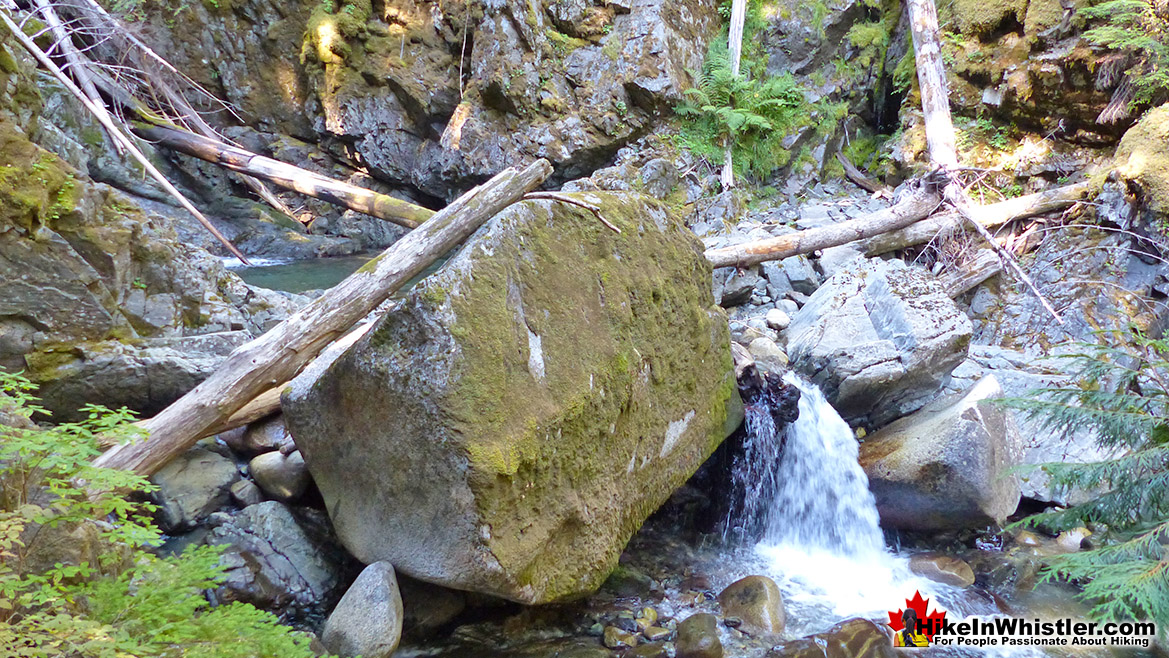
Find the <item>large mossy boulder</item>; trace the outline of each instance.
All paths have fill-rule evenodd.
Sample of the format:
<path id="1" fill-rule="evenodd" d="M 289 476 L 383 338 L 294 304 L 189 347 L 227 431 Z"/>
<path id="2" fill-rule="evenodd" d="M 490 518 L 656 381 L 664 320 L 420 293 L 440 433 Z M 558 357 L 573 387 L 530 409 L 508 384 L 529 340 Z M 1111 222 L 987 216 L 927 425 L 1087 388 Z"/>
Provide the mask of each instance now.
<path id="1" fill-rule="evenodd" d="M 1002 394 L 1002 388 L 993 376 L 986 376 L 966 392 L 939 399 L 912 415 L 894 422 L 873 435 L 860 446 L 859 461 L 867 476 L 884 526 L 900 529 L 930 531 L 982 527 L 1003 521 L 1016 510 L 1020 499 L 1020 486 L 1012 468 L 1018 464 L 1021 440 L 1011 414 L 994 403 Z"/>
<path id="2" fill-rule="evenodd" d="M 1169 103 L 1149 111 L 1138 123 L 1126 132 L 1117 149 L 1116 158 L 1118 173 L 1132 195 L 1138 199 L 1140 206 L 1158 218 L 1161 225 L 1169 223 Z"/>
<path id="3" fill-rule="evenodd" d="M 521 202 L 496 217 L 438 272 L 422 282 L 364 338 L 329 364 L 314 365 L 284 393 L 284 415 L 346 547 L 364 563 L 386 560 L 411 577 L 459 589 L 484 592 L 532 605 L 585 595 L 601 585 L 634 531 L 712 452 L 741 418 L 725 317 L 710 295 L 710 269 L 698 242 L 665 208 L 634 194 L 585 194 L 575 197 L 597 205 L 623 232 L 614 234 L 579 207 L 551 202 Z"/>
<path id="4" fill-rule="evenodd" d="M 972 329 L 971 323 L 929 273 L 896 260 L 859 260 L 835 273 L 792 318 L 787 331 L 789 357 L 795 369 L 802 371 L 818 385 L 843 418 L 853 424 L 880 426 L 920 408 L 941 390 L 953 370 L 967 355 Z"/>

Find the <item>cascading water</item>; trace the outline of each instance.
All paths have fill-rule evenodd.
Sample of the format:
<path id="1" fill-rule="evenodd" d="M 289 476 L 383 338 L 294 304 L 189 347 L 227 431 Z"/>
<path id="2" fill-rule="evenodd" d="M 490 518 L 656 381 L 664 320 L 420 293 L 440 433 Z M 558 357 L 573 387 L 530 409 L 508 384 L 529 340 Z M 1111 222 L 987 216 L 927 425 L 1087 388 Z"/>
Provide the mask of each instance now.
<path id="1" fill-rule="evenodd" d="M 858 446 L 850 428 L 830 405 L 818 388 L 789 372 L 782 381 L 800 390 L 799 417 L 788 428 L 784 451 L 776 469 L 776 484 L 773 497 L 768 503 L 764 544 L 793 545 L 808 549 L 821 549 L 849 556 L 866 556 L 884 551 L 884 542 L 874 498 L 869 489 L 867 478 L 857 461 Z"/>

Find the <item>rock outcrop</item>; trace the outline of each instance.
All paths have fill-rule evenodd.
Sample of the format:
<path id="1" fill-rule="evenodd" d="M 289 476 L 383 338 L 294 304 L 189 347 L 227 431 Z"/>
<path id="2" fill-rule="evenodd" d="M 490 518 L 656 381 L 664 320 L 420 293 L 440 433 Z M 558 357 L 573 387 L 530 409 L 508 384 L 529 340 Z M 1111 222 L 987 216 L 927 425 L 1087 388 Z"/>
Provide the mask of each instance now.
<path id="1" fill-rule="evenodd" d="M 478 232 L 449 263 L 410 292 L 401 306 L 331 365 L 317 364 L 297 379 L 284 396 L 284 417 L 323 497 L 342 542 L 363 562 L 388 561 L 406 575 L 446 586 L 489 593 L 526 603 L 542 603 L 580 596 L 599 588 L 631 534 L 711 453 L 740 420 L 725 317 L 710 295 L 710 270 L 697 240 L 663 207 L 633 194 L 577 194 L 576 199 L 596 204 L 623 232 L 616 235 L 574 205 L 526 202 L 507 209 Z"/>
<path id="2" fill-rule="evenodd" d="M 819 387 L 844 419 L 854 424 L 881 425 L 919 409 L 944 386 L 952 371 L 966 356 L 972 329 L 970 322 L 930 275 L 896 260 L 873 260 L 855 262 L 832 276 L 791 319 L 787 332 L 789 357 L 794 368 L 805 373 Z"/>
<path id="3" fill-rule="evenodd" d="M 859 460 L 869 480 L 883 525 L 894 528 L 926 531 L 962 528 L 980 528 L 993 523 L 1000 523 L 1016 509 L 1021 495 L 1017 479 L 1010 469 L 1017 464 L 1021 441 L 1012 418 L 1006 411 L 995 406 L 993 400 L 1003 394 L 994 377 L 986 377 L 963 395 L 948 396 L 934 402 L 912 415 L 894 422 L 861 443 Z"/>

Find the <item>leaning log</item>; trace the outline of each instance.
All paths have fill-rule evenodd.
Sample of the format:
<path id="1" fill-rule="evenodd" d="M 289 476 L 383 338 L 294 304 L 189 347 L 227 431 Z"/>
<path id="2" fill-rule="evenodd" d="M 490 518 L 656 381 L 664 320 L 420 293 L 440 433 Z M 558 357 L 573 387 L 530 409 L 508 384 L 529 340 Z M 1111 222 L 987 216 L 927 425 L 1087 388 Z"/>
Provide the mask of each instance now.
<path id="1" fill-rule="evenodd" d="M 982 206 L 971 206 L 970 210 L 980 225 L 986 228 L 994 228 L 1016 220 L 1052 212 L 1063 210 L 1095 193 L 1099 186 L 1098 181 L 1086 181 Z M 870 257 L 926 243 L 947 232 L 961 228 L 963 220 L 957 210 L 940 213 L 901 229 L 874 236 L 858 243 L 861 252 Z"/>
<path id="2" fill-rule="evenodd" d="M 481 225 L 541 183 L 551 174 L 552 166 L 542 159 L 520 171 L 511 168 L 463 195 L 348 278 L 263 335 L 235 350 L 207 380 L 142 425 L 149 436 L 144 442 L 116 446 L 94 461 L 95 466 L 131 470 L 149 476 L 265 391 L 291 379 L 317 355 L 431 263 L 471 235 Z"/>
<path id="3" fill-rule="evenodd" d="M 772 238 L 707 250 L 704 255 L 716 267 L 745 267 L 767 261 L 778 260 L 856 241 L 905 227 L 931 214 L 941 202 L 941 198 L 935 186 L 924 182 L 913 194 L 892 206 L 855 219 L 827 226 L 805 230 Z"/>
<path id="4" fill-rule="evenodd" d="M 283 188 L 291 190 L 412 229 L 417 227 L 433 215 L 433 211 L 396 198 L 343 182 L 197 134 L 182 130 L 143 123 L 134 123 L 134 132 L 142 138 L 183 153 L 224 167 L 233 171 L 266 181 Z"/>
<path id="5" fill-rule="evenodd" d="M 938 277 L 941 284 L 948 296 L 956 298 L 969 291 L 1002 271 L 1003 263 L 993 249 L 981 249 L 969 259 L 952 270 L 944 273 Z"/>

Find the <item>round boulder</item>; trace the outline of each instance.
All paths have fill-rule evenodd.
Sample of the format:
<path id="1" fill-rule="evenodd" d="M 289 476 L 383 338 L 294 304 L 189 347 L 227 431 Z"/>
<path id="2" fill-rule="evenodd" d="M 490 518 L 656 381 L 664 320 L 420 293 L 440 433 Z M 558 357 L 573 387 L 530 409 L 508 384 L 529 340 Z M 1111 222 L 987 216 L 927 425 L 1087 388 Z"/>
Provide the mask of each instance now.
<path id="1" fill-rule="evenodd" d="M 362 656 L 366 658 L 386 658 L 395 652 L 401 638 L 403 618 L 403 606 L 393 566 L 386 562 L 378 562 L 366 567 L 347 591 L 325 623 L 322 641 L 330 652 L 343 656 Z"/>
<path id="2" fill-rule="evenodd" d="M 725 615 L 739 618 L 747 625 L 755 629 L 770 633 L 782 633 L 785 626 L 785 612 L 781 593 L 775 582 L 769 577 L 756 575 L 743 578 L 731 584 L 719 594 L 718 599 Z"/>
<path id="3" fill-rule="evenodd" d="M 676 651 L 676 658 L 722 658 L 724 654 L 723 646 L 720 639 L 717 626 L 717 619 L 714 615 L 707 613 L 699 613 L 691 616 L 679 623 L 677 630 Z"/>

